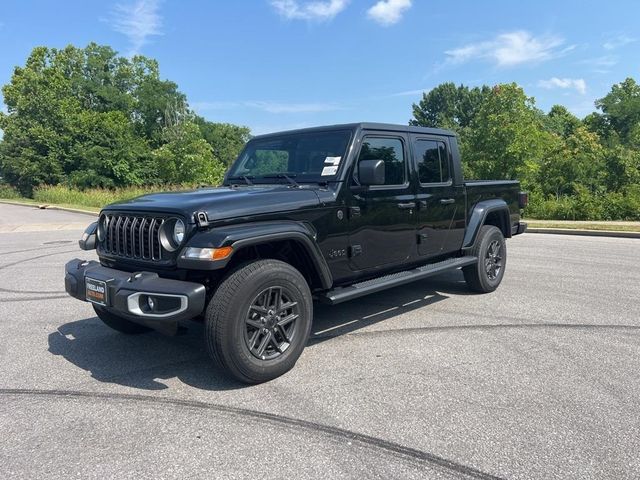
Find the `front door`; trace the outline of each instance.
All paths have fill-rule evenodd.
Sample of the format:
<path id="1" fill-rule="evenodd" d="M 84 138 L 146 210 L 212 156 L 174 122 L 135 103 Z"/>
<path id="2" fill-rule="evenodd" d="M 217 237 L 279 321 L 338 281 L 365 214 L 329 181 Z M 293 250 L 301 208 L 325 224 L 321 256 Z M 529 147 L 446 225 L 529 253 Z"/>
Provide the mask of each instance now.
<path id="1" fill-rule="evenodd" d="M 465 215 L 465 204 L 464 191 L 462 185 L 455 185 L 453 179 L 451 157 L 447 138 L 412 135 L 414 159 L 419 181 L 417 193 L 417 199 L 419 210 L 417 224 L 418 242 L 418 254 L 423 257 L 432 257 L 445 254 L 460 249 L 464 235 Z"/>
<path id="2" fill-rule="evenodd" d="M 362 138 L 361 147 L 354 170 L 349 208 L 349 250 L 350 266 L 352 270 L 359 271 L 404 264 L 415 252 L 417 243 L 415 234 L 417 215 L 415 192 L 409 177 L 409 159 L 408 138 L 405 134 L 391 135 L 381 135 L 367 134 Z M 382 159 L 385 164 L 385 185 L 370 186 L 366 189 L 358 188 L 357 169 L 357 162 L 364 160 L 377 160 Z"/>

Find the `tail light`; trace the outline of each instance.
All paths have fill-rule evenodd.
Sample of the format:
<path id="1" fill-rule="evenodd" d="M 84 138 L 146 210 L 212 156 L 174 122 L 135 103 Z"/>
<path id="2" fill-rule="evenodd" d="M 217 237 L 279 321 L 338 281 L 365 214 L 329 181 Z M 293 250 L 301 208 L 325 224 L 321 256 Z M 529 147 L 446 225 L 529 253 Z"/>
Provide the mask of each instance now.
<path id="1" fill-rule="evenodd" d="M 519 208 L 522 209 L 526 208 L 527 205 L 529 200 L 527 192 L 519 192 L 518 200 L 519 202 Z"/>

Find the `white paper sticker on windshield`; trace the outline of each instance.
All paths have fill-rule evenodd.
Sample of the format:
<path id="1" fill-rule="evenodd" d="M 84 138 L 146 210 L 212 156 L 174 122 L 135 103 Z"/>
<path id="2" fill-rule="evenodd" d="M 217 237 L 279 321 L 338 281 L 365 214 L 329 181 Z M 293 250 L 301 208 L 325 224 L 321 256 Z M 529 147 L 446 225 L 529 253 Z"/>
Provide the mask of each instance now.
<path id="1" fill-rule="evenodd" d="M 338 166 L 339 165 L 341 160 L 341 156 L 327 156 L 324 163 L 328 165 Z"/>
<path id="2" fill-rule="evenodd" d="M 321 174 L 321 176 L 325 176 L 334 175 L 337 173 L 338 167 L 339 166 L 325 166 L 322 171 Z"/>

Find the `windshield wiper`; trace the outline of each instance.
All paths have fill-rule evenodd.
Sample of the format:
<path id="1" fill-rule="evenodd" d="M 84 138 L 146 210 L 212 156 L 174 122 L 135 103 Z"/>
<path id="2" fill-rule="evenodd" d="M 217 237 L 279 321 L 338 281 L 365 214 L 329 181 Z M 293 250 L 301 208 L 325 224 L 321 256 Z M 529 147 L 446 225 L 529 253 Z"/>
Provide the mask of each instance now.
<path id="1" fill-rule="evenodd" d="M 237 180 L 243 180 L 247 185 L 252 186 L 253 184 L 254 183 L 250 180 L 255 177 L 252 176 L 240 175 L 236 176 L 232 176 L 227 178 L 228 181 Z"/>
<path id="2" fill-rule="evenodd" d="M 296 187 L 297 187 L 301 186 L 293 179 L 297 175 L 290 173 L 277 173 L 279 174 L 264 175 L 260 177 L 263 178 L 270 178 L 285 179 L 292 185 Z"/>

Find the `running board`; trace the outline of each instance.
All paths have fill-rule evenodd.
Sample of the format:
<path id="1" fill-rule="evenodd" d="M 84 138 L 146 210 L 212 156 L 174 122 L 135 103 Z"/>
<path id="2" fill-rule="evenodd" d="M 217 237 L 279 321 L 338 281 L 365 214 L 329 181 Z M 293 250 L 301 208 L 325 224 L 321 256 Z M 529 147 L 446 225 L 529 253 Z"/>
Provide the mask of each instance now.
<path id="1" fill-rule="evenodd" d="M 411 270 L 403 271 L 368 280 L 345 287 L 337 287 L 322 294 L 318 295 L 318 299 L 324 303 L 333 304 L 337 304 L 383 290 L 408 283 L 442 273 L 451 270 L 467 266 L 476 263 L 478 257 L 472 256 L 463 256 L 465 257 L 452 258 L 439 262 L 422 266 Z"/>

